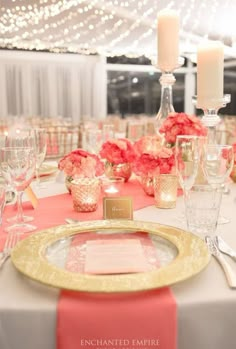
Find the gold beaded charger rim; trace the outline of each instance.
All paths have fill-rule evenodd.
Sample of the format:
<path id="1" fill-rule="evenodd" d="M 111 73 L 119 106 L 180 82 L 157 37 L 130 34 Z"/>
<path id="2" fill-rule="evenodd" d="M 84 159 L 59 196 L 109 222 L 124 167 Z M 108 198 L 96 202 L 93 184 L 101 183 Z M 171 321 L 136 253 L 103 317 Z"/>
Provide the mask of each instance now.
<path id="1" fill-rule="evenodd" d="M 22 273 L 32 279 L 47 285 L 63 289 L 88 292 L 126 292 L 141 291 L 169 286 L 187 279 L 197 274 L 205 268 L 209 262 L 210 256 L 206 244 L 198 237 L 188 232 L 181 229 L 156 223 L 126 220 L 101 220 L 97 221 L 89 221 L 76 224 L 58 226 L 47 229 L 34 234 L 18 243 L 16 247 L 12 250 L 11 257 L 14 266 Z M 48 247 L 59 240 L 68 237 L 81 233 L 95 231 L 100 229 L 121 232 L 125 230 L 141 232 L 145 232 L 157 235 L 171 243 L 175 246 L 178 252 L 174 260 L 169 264 L 153 271 L 129 274 L 99 275 L 84 274 L 71 272 L 60 268 L 50 263 L 45 256 L 45 252 Z"/>

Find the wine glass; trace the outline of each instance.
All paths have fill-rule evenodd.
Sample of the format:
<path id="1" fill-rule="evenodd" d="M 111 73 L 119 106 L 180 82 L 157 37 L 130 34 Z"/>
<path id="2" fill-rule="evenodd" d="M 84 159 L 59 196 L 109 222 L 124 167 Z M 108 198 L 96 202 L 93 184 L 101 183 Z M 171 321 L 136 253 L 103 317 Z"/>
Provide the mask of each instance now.
<path id="1" fill-rule="evenodd" d="M 230 145 L 206 144 L 204 147 L 202 166 L 205 175 L 209 184 L 215 187 L 224 187 L 226 180 L 229 176 L 232 170 L 234 162 L 234 156 L 233 147 Z"/>
<path id="2" fill-rule="evenodd" d="M 185 196 L 190 189 L 191 189 L 194 184 L 198 174 L 200 160 L 203 146 L 206 140 L 205 137 L 183 135 L 181 136 L 177 136 L 176 142 L 175 153 L 175 158 L 176 168 L 180 184 L 183 190 Z"/>
<path id="3" fill-rule="evenodd" d="M 24 233 L 32 231 L 36 229 L 36 227 L 32 225 L 25 222 L 24 220 L 22 202 L 22 196 L 24 191 L 32 181 L 35 172 L 35 168 L 36 160 L 34 151 L 33 147 L 20 146 L 16 147 L 5 147 L 1 148 L 0 153 L 0 161 L 1 171 L 3 176 L 7 181 L 10 177 L 11 182 L 17 193 L 17 219 L 16 223 L 4 229 L 10 233 Z M 24 142 L 20 143 L 19 139 L 17 143 L 22 145 Z"/>
<path id="4" fill-rule="evenodd" d="M 206 144 L 204 148 L 202 164 L 203 171 L 208 182 L 212 187 L 217 188 L 221 188 L 223 192 L 225 185 L 225 183 L 231 172 L 233 167 L 234 161 L 234 155 L 233 146 L 229 145 Z M 220 215 L 218 220 L 218 224 L 225 224 L 231 222 L 228 218 Z"/>
<path id="5" fill-rule="evenodd" d="M 184 135 L 180 135 L 176 137 L 175 155 L 175 159 L 176 169 L 179 180 L 180 185 L 183 190 L 185 202 L 186 207 L 186 201 L 188 198 L 190 190 L 195 183 L 199 173 L 199 165 L 202 152 L 202 148 L 205 142 L 206 142 L 206 138 L 201 136 Z M 183 212 L 177 219 L 182 221 L 186 218 Z"/>
<path id="6" fill-rule="evenodd" d="M 40 173 L 39 171 L 42 164 L 44 160 L 46 155 L 47 145 L 47 134 L 45 129 L 43 128 L 37 128 L 33 130 L 33 135 L 35 139 L 35 144 L 36 164 L 36 176 L 37 186 L 42 189 L 42 185 L 40 181 Z"/>
<path id="7" fill-rule="evenodd" d="M 14 129 L 10 129 L 8 133 L 3 135 L 0 135 L 0 148 L 7 147 L 29 147 L 35 149 L 35 137 L 34 132 L 31 131 L 33 130 L 26 129 L 12 128 Z M 14 188 L 9 174 L 7 179 L 5 176 L 5 180 L 7 184 L 7 192 L 14 192 Z M 31 216 L 29 216 L 23 215 L 23 219 L 25 222 L 29 222 L 35 219 Z M 8 222 L 16 222 L 18 219 L 17 215 L 14 216 L 7 219 Z"/>

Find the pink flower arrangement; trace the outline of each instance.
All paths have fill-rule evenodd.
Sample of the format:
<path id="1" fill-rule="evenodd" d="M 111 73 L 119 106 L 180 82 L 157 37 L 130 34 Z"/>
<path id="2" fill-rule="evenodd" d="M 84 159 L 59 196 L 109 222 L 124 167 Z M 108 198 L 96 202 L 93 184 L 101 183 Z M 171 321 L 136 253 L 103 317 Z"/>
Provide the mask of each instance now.
<path id="1" fill-rule="evenodd" d="M 172 145 L 176 143 L 176 137 L 179 135 L 187 135 L 206 136 L 207 134 L 207 128 L 202 124 L 200 119 L 197 117 L 193 115 L 189 115 L 184 113 L 170 113 L 163 123 L 159 130 L 160 133 L 164 133 L 166 142 Z"/>
<path id="2" fill-rule="evenodd" d="M 133 164 L 133 170 L 136 175 L 141 176 L 147 176 L 152 177 L 158 174 L 169 174 L 174 172 L 175 168 L 175 159 L 173 149 L 164 147 L 161 147 L 159 150 L 146 152 L 139 155 L 136 159 Z"/>
<path id="3" fill-rule="evenodd" d="M 104 167 L 98 156 L 90 153 L 81 149 L 77 149 L 64 156 L 59 162 L 58 167 L 61 170 L 68 176 L 75 178 L 82 177 L 93 177 L 102 175 L 104 172 Z"/>
<path id="4" fill-rule="evenodd" d="M 101 158 L 105 159 L 111 163 L 116 164 L 126 163 L 130 163 L 133 162 L 136 156 L 135 153 L 132 143 L 129 140 L 125 139 L 111 139 L 103 143 L 100 153 Z"/>
<path id="5" fill-rule="evenodd" d="M 158 135 L 149 135 L 151 136 L 146 136 L 142 137 L 134 143 L 134 149 L 138 156 L 139 155 L 145 153 L 155 152 L 161 149 L 162 145 L 162 137 Z"/>

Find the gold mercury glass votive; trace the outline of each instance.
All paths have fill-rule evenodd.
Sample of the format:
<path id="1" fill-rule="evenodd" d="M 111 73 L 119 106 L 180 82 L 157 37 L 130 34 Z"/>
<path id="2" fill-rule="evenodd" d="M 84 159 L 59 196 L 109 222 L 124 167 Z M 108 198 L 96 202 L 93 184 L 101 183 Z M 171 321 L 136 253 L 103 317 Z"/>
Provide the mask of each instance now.
<path id="1" fill-rule="evenodd" d="M 178 183 L 176 175 L 168 174 L 160 174 L 154 178 L 154 190 L 155 206 L 159 208 L 173 208 L 176 206 L 177 192 L 177 187 Z"/>
<path id="2" fill-rule="evenodd" d="M 96 210 L 98 206 L 98 202 L 100 197 L 101 191 L 101 183 L 99 179 L 97 178 L 79 178 L 77 179 L 72 181 L 71 186 L 71 190 L 74 210 L 80 212 L 91 212 Z"/>

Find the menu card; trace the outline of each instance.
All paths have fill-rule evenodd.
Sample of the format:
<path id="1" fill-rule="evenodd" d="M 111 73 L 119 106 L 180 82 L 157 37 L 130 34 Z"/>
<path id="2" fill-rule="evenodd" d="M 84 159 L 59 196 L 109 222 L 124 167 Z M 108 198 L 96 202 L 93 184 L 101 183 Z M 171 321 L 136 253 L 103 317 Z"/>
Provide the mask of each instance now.
<path id="1" fill-rule="evenodd" d="M 129 273 L 144 272 L 150 270 L 150 266 L 147 260 L 141 243 L 139 239 L 104 239 L 100 240 L 96 240 L 86 241 L 85 273 L 96 274 L 106 274 Z"/>

